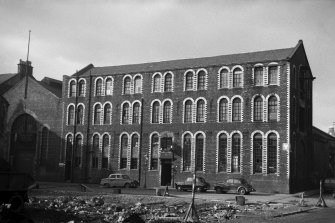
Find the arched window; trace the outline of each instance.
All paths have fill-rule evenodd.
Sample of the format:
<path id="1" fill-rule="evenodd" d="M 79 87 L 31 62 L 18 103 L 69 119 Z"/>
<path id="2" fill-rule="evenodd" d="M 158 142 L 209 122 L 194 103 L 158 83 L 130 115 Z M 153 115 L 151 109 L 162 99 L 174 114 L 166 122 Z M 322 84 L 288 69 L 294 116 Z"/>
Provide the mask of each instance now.
<path id="1" fill-rule="evenodd" d="M 277 83 L 278 81 L 278 66 L 270 66 L 269 69 L 268 75 L 268 79 L 269 85 L 274 85 L 279 83 Z M 295 77 L 294 74 L 293 77 Z"/>
<path id="2" fill-rule="evenodd" d="M 99 160 L 99 135 L 94 135 L 93 138 L 93 143 L 92 147 L 93 145 L 92 152 L 92 168 L 98 168 Z"/>
<path id="3" fill-rule="evenodd" d="M 206 74 L 202 69 L 198 74 L 198 79 L 197 83 L 198 81 L 197 86 L 198 84 L 197 89 L 200 90 L 205 90 L 206 78 Z"/>
<path id="4" fill-rule="evenodd" d="M 195 158 L 196 166 L 195 164 L 196 170 L 197 171 L 203 171 L 203 167 L 204 153 L 204 136 L 202 134 L 198 134 L 196 137 L 195 154 Z"/>
<path id="5" fill-rule="evenodd" d="M 263 67 L 255 67 L 254 70 L 254 82 L 255 86 L 262 86 L 263 84 Z"/>
<path id="6" fill-rule="evenodd" d="M 158 103 L 157 101 L 153 103 L 152 108 L 152 123 L 159 123 L 159 107 L 160 109 L 159 101 Z"/>
<path id="7" fill-rule="evenodd" d="M 134 93 L 137 94 L 141 93 L 142 91 L 142 80 L 140 76 L 137 76 L 134 80 Z"/>
<path id="8" fill-rule="evenodd" d="M 241 121 L 241 100 L 240 98 L 236 98 L 233 100 L 233 104 L 232 109 L 233 109 L 232 114 L 232 121 Z"/>
<path id="9" fill-rule="evenodd" d="M 122 124 L 130 124 L 129 121 L 130 121 L 129 118 L 129 110 L 130 108 L 128 103 L 124 103 L 123 105 L 122 112 Z"/>
<path id="10" fill-rule="evenodd" d="M 199 122 L 205 122 L 205 101 L 201 99 L 201 101 L 200 99 L 197 103 L 197 108 L 196 121 Z"/>
<path id="11" fill-rule="evenodd" d="M 185 76 L 185 90 L 193 90 L 193 73 L 191 72 L 187 72 L 187 74 Z"/>
<path id="12" fill-rule="evenodd" d="M 220 72 L 220 88 L 228 88 L 229 78 L 229 73 L 227 69 L 222 69 Z"/>
<path id="13" fill-rule="evenodd" d="M 192 121 L 192 102 L 191 100 L 187 100 L 185 104 L 184 113 L 184 122 L 187 123 L 191 123 Z"/>
<path id="14" fill-rule="evenodd" d="M 154 77 L 154 79 L 153 84 L 154 84 L 153 88 L 153 92 L 160 92 L 161 90 L 161 76 L 158 74 L 157 73 Z"/>
<path id="15" fill-rule="evenodd" d="M 157 134 L 153 134 L 151 138 L 151 151 L 150 168 L 152 170 L 157 170 L 158 168 L 158 160 L 159 144 L 159 136 Z"/>
<path id="16" fill-rule="evenodd" d="M 101 164 L 103 169 L 107 169 L 108 167 L 108 161 L 110 145 L 108 144 L 110 144 L 109 137 L 106 133 L 103 137 L 102 154 L 102 164 Z"/>
<path id="17" fill-rule="evenodd" d="M 236 68 L 235 70 L 234 68 L 233 75 L 233 86 L 234 88 L 238 87 L 242 87 L 242 70 L 240 68 Z"/>
<path id="18" fill-rule="evenodd" d="M 238 133 L 234 133 L 232 137 L 232 158 L 231 162 L 232 166 L 232 172 L 240 172 L 240 158 L 241 140 L 240 135 Z"/>
<path id="19" fill-rule="evenodd" d="M 163 106 L 163 123 L 171 123 L 171 105 L 170 101 L 166 101 Z"/>
<path id="20" fill-rule="evenodd" d="M 113 91 L 113 82 L 111 78 L 107 78 L 105 84 L 105 95 L 112 95 Z"/>
<path id="21" fill-rule="evenodd" d="M 74 125 L 74 120 L 75 116 L 74 118 L 75 114 L 75 110 L 73 105 L 70 105 L 68 109 L 68 125 Z"/>
<path id="22" fill-rule="evenodd" d="M 140 122 L 140 105 L 137 101 L 135 104 L 134 102 L 133 109 L 133 116 L 132 120 L 133 124 L 139 124 Z"/>
<path id="23" fill-rule="evenodd" d="M 267 162 L 268 160 L 267 167 L 267 173 L 271 174 L 272 173 L 276 173 L 277 171 L 277 135 L 274 133 L 270 133 L 268 136 L 268 145 Z"/>
<path id="24" fill-rule="evenodd" d="M 130 169 L 136 169 L 138 168 L 138 164 L 139 148 L 139 139 L 137 134 L 134 134 L 132 137 L 131 148 L 131 152 Z"/>
<path id="25" fill-rule="evenodd" d="M 168 73 L 165 75 L 164 86 L 164 91 L 167 92 L 172 92 L 172 74 Z"/>
<path id="26" fill-rule="evenodd" d="M 95 104 L 94 111 L 94 124 L 96 125 L 100 125 L 101 115 L 101 106 L 102 105 L 98 104 L 96 106 Z"/>
<path id="27" fill-rule="evenodd" d="M 103 84 L 102 83 L 102 79 L 98 79 L 97 81 L 96 79 L 96 96 L 101 96 L 102 94 L 102 88 Z"/>
<path id="28" fill-rule="evenodd" d="M 131 94 L 131 79 L 130 77 L 126 77 L 124 80 L 124 94 Z"/>
<path id="29" fill-rule="evenodd" d="M 83 125 L 84 115 L 84 109 L 83 105 L 79 105 L 77 109 L 77 124 L 79 125 Z"/>
<path id="30" fill-rule="evenodd" d="M 71 97 L 75 97 L 76 95 L 76 83 L 73 79 L 70 83 L 70 89 L 69 96 Z"/>
<path id="31" fill-rule="evenodd" d="M 261 97 L 260 96 L 256 96 L 258 97 L 255 97 L 254 102 L 254 110 L 253 108 L 254 116 L 254 121 L 262 121 L 263 119 L 263 101 Z"/>
<path id="32" fill-rule="evenodd" d="M 271 121 L 277 121 L 277 115 L 278 111 L 277 100 L 276 96 L 271 96 L 270 98 L 269 96 L 268 103 L 268 120 Z M 293 106 L 295 106 L 294 104 Z"/>
<path id="33" fill-rule="evenodd" d="M 184 137 L 183 144 L 183 171 L 190 171 L 191 169 L 191 136 L 190 134 L 186 134 Z"/>
<path id="34" fill-rule="evenodd" d="M 262 155 L 263 141 L 262 136 L 260 133 L 256 133 L 253 137 L 253 173 L 262 173 Z"/>
<path id="35" fill-rule="evenodd" d="M 43 164 L 44 164 L 47 159 L 48 142 L 49 130 L 47 129 L 49 128 L 43 127 L 41 135 L 41 139 L 40 154 L 40 159 Z"/>
<path id="36" fill-rule="evenodd" d="M 225 172 L 227 168 L 227 135 L 223 133 L 221 135 L 220 133 L 218 140 L 219 140 L 218 145 L 218 172 Z"/>
<path id="37" fill-rule="evenodd" d="M 224 98 L 219 101 L 219 122 L 227 122 L 228 120 L 228 100 Z"/>
<path id="38" fill-rule="evenodd" d="M 111 111 L 111 106 L 108 102 L 106 105 L 105 103 L 104 110 L 104 124 L 111 124 L 111 116 L 112 112 Z"/>
<path id="39" fill-rule="evenodd" d="M 85 94 L 85 81 L 84 80 L 80 80 L 78 85 L 78 89 L 79 93 L 78 91 L 79 96 L 84 96 Z"/>
<path id="40" fill-rule="evenodd" d="M 122 134 L 121 141 L 121 150 L 120 165 L 120 169 L 126 169 L 127 167 L 127 159 L 128 143 L 128 137 L 125 133 L 123 136 Z"/>
<path id="41" fill-rule="evenodd" d="M 76 167 L 80 167 L 81 163 L 81 159 L 82 143 L 82 137 L 81 135 L 77 135 L 76 138 L 75 157 L 74 162 L 74 166 Z"/>

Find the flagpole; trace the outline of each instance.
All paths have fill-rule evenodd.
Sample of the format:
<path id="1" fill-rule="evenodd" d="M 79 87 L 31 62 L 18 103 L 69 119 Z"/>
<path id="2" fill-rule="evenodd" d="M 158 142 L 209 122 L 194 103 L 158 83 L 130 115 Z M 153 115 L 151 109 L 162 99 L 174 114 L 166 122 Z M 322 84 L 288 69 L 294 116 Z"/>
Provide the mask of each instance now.
<path id="1" fill-rule="evenodd" d="M 30 40 L 30 36 L 31 30 L 29 30 L 28 48 L 26 61 L 25 76 L 25 90 L 24 99 L 27 99 L 27 95 L 28 83 L 28 66 L 29 68 L 28 64 L 29 58 Z"/>

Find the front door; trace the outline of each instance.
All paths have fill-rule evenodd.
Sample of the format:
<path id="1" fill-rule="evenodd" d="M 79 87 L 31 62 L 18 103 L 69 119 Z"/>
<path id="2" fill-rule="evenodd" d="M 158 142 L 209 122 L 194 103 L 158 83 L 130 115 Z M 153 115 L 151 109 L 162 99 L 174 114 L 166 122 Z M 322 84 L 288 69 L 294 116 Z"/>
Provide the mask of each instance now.
<path id="1" fill-rule="evenodd" d="M 162 159 L 161 162 L 161 186 L 171 186 L 171 182 L 172 176 L 171 178 L 172 170 L 171 172 L 172 167 L 172 163 L 170 159 Z"/>

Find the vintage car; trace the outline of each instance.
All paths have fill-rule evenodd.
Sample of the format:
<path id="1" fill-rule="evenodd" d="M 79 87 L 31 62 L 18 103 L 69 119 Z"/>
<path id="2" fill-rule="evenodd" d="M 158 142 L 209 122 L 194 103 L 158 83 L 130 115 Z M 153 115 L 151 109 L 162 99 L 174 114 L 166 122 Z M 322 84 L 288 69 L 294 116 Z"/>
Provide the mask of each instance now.
<path id="1" fill-rule="evenodd" d="M 131 178 L 127 175 L 118 173 L 116 174 L 111 174 L 106 178 L 101 179 L 100 184 L 101 185 L 107 187 L 126 187 L 124 188 L 136 187 L 138 186 L 138 182 L 135 180 L 129 179 Z"/>
<path id="2" fill-rule="evenodd" d="M 214 189 L 216 192 L 217 193 L 224 193 L 231 192 L 238 193 L 243 195 L 246 194 L 250 194 L 250 192 L 252 192 L 256 191 L 245 179 L 241 178 L 230 178 L 223 182 L 215 183 L 214 185 Z"/>
<path id="3" fill-rule="evenodd" d="M 193 181 L 193 177 L 188 177 L 185 181 L 177 182 L 175 184 L 175 188 L 179 191 L 183 191 L 192 190 Z M 206 182 L 204 178 L 200 177 L 196 177 L 196 179 L 195 190 L 199 192 L 203 192 L 207 191 L 210 187 L 210 184 Z"/>

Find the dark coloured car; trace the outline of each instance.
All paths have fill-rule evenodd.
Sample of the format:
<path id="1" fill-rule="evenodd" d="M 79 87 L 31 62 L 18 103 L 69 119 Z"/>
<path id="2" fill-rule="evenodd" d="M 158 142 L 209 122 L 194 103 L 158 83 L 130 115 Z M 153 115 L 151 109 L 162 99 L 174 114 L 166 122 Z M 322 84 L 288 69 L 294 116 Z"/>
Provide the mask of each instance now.
<path id="1" fill-rule="evenodd" d="M 246 194 L 250 194 L 250 192 L 252 192 L 256 191 L 245 179 L 241 178 L 230 178 L 223 182 L 215 183 L 214 186 L 214 190 L 218 193 L 225 193 L 229 192 L 238 193 L 243 195 Z"/>
<path id="2" fill-rule="evenodd" d="M 324 180 L 323 188 L 325 192 L 335 192 L 335 178 L 328 178 Z"/>
<path id="3" fill-rule="evenodd" d="M 179 191 L 183 191 L 192 190 L 193 181 L 193 177 L 188 177 L 185 181 L 177 182 L 175 184 L 175 188 Z M 206 182 L 204 178 L 200 177 L 196 177 L 196 181 L 195 190 L 199 192 L 203 192 L 207 191 L 210 187 L 210 184 Z"/>

